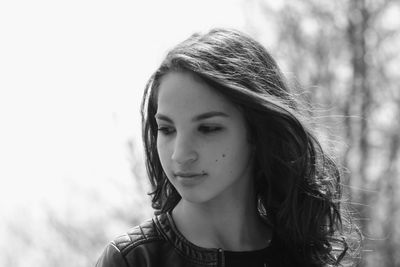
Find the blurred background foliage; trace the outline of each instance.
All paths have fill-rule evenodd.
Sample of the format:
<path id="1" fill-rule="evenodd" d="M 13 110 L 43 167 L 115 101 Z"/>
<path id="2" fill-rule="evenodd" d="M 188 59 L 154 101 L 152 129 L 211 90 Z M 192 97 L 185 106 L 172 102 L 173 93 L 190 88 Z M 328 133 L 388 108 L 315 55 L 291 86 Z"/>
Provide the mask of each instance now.
<path id="1" fill-rule="evenodd" d="M 302 0 L 280 1 L 250 0 L 241 2 L 246 22 L 243 29 L 261 41 L 272 53 L 294 89 L 306 102 L 315 108 L 312 112 L 317 133 L 335 153 L 344 171 L 342 180 L 348 200 L 352 206 L 363 234 L 362 258 L 358 266 L 400 266 L 400 216 L 399 212 L 400 134 L 400 2 L 396 0 L 344 0 L 332 1 Z M 149 189 L 144 168 L 141 141 L 133 137 L 125 143 L 132 180 L 111 179 L 102 181 L 104 190 L 95 191 L 91 184 L 70 183 L 62 191 L 67 197 L 62 209 L 50 202 L 15 207 L 3 221 L 0 266 L 92 266 L 108 241 L 132 226 L 152 216 L 149 198 L 145 196 Z"/>
<path id="2" fill-rule="evenodd" d="M 53 197 L 54 203 L 48 200 L 43 199 L 37 203 L 27 203 L 21 206 L 15 206 L 12 212 L 4 219 L 5 231 L 2 235 L 0 262 L 0 266 L 94 266 L 97 259 L 107 243 L 113 238 L 146 219 L 152 217 L 151 204 L 145 193 L 149 191 L 144 179 L 145 175 L 141 157 L 138 153 L 142 149 L 135 147 L 132 141 L 127 141 L 127 154 L 133 157 L 126 159 L 131 162 L 130 169 L 133 180 L 125 180 L 110 176 L 108 181 L 100 181 L 101 184 L 78 182 L 64 181 L 62 187 L 62 196 Z M 66 203 L 57 203 L 55 199 L 63 199 Z"/>
<path id="3" fill-rule="evenodd" d="M 302 94 L 306 101 L 316 108 L 314 112 L 316 126 L 319 135 L 330 143 L 344 168 L 343 183 L 364 236 L 360 266 L 400 266 L 400 234 L 399 193 L 400 161 L 399 157 L 400 141 L 400 1 L 385 0 L 319 1 L 315 0 L 299 1 L 284 1 L 277 5 L 271 5 L 271 1 L 260 0 L 247 2 L 249 15 L 249 23 L 252 33 L 268 45 L 268 39 L 271 34 L 268 29 L 277 28 L 276 42 L 270 49 L 277 58 L 277 62 L 284 62 L 284 69 L 291 84 Z M 260 24 L 259 20 L 253 23 L 251 19 L 258 16 L 265 17 L 264 23 Z"/>

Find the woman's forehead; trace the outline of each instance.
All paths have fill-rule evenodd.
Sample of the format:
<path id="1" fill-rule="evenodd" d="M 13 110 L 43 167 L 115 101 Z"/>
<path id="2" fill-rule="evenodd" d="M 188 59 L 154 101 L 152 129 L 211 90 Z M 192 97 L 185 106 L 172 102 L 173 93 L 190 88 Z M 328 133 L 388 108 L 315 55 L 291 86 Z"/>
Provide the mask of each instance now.
<path id="1" fill-rule="evenodd" d="M 216 90 L 194 75 L 188 72 L 171 72 L 162 77 L 159 88 L 157 100 L 158 112 L 160 113 L 172 115 L 193 115 L 212 111 L 221 112 L 228 114 L 235 113 L 236 109 L 232 103 L 228 99 L 215 91 Z"/>

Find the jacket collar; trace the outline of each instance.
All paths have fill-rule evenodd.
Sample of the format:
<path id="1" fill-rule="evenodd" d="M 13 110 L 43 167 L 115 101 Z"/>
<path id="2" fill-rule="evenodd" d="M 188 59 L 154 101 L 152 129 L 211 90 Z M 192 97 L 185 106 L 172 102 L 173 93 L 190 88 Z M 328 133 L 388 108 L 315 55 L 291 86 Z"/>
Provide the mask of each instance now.
<path id="1" fill-rule="evenodd" d="M 198 261 L 210 264 L 218 262 L 218 249 L 211 249 L 199 247 L 192 243 L 183 236 L 179 231 L 176 226 L 170 213 L 171 212 L 163 213 L 158 215 L 154 218 L 154 222 L 161 233 L 182 255 L 194 261 Z"/>

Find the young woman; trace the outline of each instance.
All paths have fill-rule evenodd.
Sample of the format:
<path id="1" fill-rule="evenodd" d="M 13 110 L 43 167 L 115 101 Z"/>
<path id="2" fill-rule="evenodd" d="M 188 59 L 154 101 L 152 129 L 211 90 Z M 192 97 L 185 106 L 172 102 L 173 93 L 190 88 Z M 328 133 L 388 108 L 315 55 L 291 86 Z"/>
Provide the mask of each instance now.
<path id="1" fill-rule="evenodd" d="M 324 152 L 299 112 L 297 102 L 291 93 L 275 61 L 261 45 L 250 37 L 238 31 L 225 29 L 214 29 L 203 35 L 195 34 L 171 50 L 146 86 L 142 106 L 143 134 L 148 174 L 153 187 L 152 201 L 156 214 L 154 218 L 134 228 L 108 245 L 98 261 L 97 266 L 147 267 L 152 266 L 334 266 L 342 264 L 349 254 L 344 212 L 341 202 L 340 176 L 337 165 Z"/>

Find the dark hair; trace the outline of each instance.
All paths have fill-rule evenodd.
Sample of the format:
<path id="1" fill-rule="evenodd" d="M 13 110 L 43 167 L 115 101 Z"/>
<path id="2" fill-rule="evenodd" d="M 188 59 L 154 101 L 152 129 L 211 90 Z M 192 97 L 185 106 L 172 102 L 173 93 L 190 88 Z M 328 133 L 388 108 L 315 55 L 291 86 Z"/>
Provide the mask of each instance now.
<path id="1" fill-rule="evenodd" d="M 166 212 L 171 210 L 181 198 L 179 194 L 166 177 L 161 165 L 156 146 L 157 134 L 157 126 L 154 116 L 157 111 L 157 90 L 162 76 L 171 71 L 188 71 L 199 77 L 242 110 L 248 125 L 250 140 L 256 147 L 254 174 L 260 214 L 267 217 L 274 226 L 274 239 L 278 239 L 287 252 L 298 261 L 309 266 L 328 264 L 337 265 L 347 253 L 348 247 L 344 232 L 343 208 L 341 202 L 340 172 L 336 164 L 323 150 L 319 142 L 306 126 L 306 122 L 300 113 L 296 99 L 290 92 L 289 88 L 275 61 L 263 46 L 250 37 L 236 30 L 222 29 L 214 29 L 205 34 L 195 34 L 171 50 L 158 69 L 151 77 L 146 86 L 141 109 L 143 137 L 148 175 L 154 190 L 151 194 L 153 208 L 159 212 Z"/>

